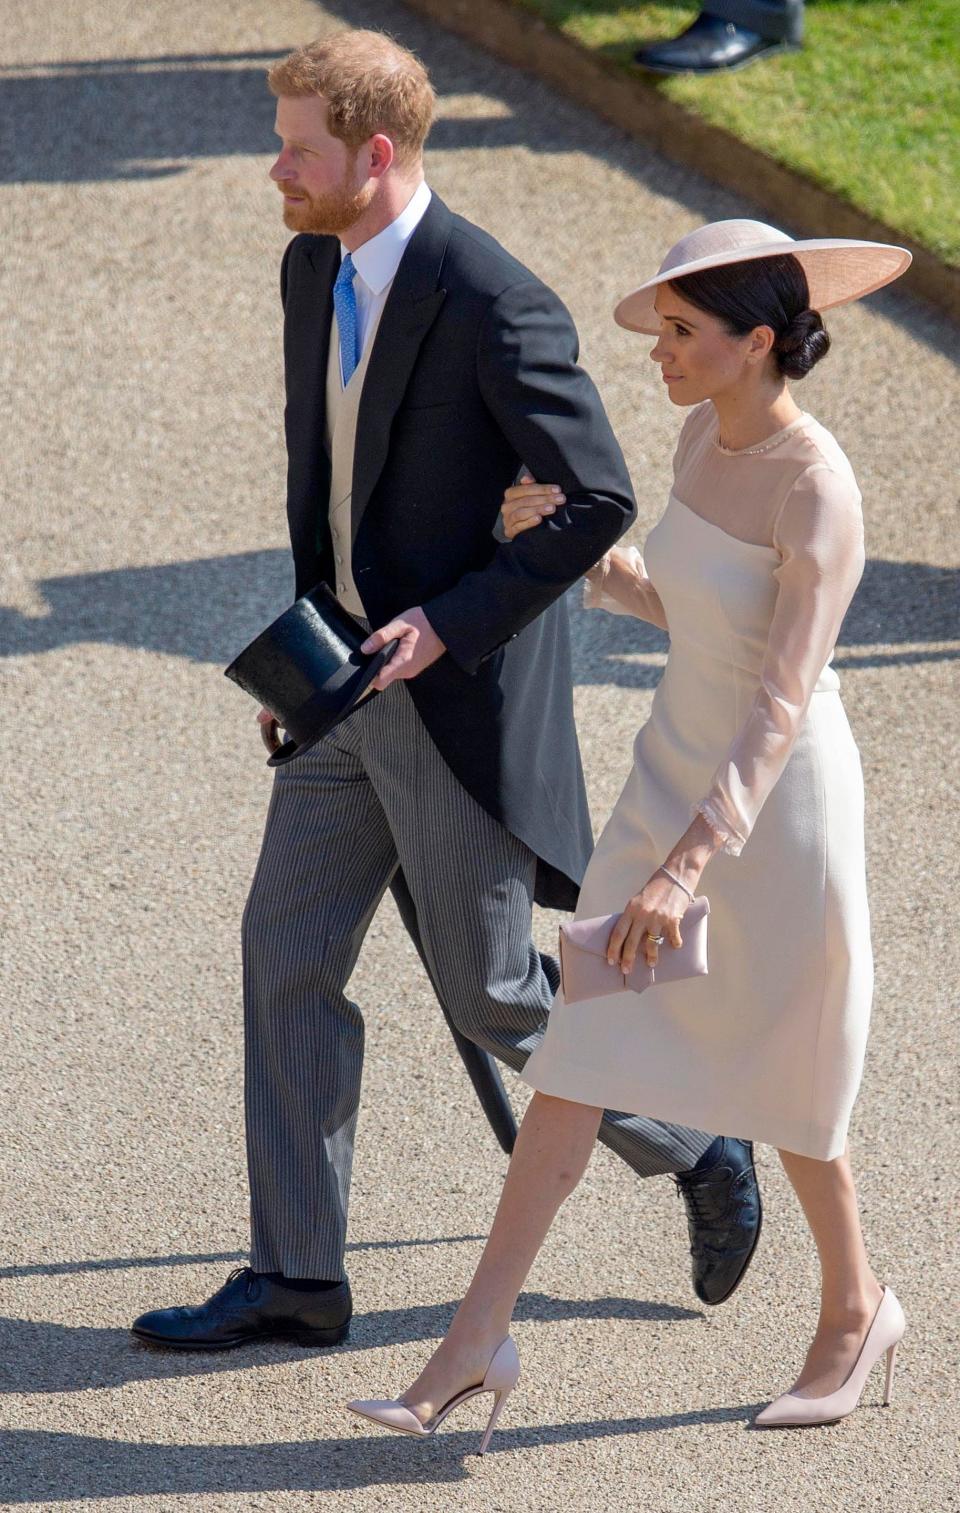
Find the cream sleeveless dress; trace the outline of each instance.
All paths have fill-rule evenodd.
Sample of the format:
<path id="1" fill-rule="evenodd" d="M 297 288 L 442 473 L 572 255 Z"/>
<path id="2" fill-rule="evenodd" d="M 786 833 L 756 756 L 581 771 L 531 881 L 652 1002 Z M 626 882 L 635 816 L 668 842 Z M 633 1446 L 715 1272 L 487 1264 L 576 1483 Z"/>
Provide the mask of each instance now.
<path id="1" fill-rule="evenodd" d="M 523 1079 L 547 1094 L 770 1144 L 822 1160 L 841 1155 L 861 1074 L 872 992 L 872 961 L 865 880 L 862 773 L 830 661 L 838 631 L 863 569 L 861 499 L 848 461 L 830 434 L 807 414 L 757 447 L 731 453 L 718 444 L 716 412 L 709 402 L 692 411 L 681 432 L 669 505 L 640 553 L 616 549 L 589 575 L 587 605 L 640 616 L 669 629 L 670 654 L 647 721 L 636 737 L 632 770 L 586 872 L 576 918 L 620 912 L 669 852 L 699 809 L 725 846 L 706 867 L 699 890 L 709 896 L 709 976 L 568 1006 L 558 994 L 542 1041 L 526 1063 Z"/>

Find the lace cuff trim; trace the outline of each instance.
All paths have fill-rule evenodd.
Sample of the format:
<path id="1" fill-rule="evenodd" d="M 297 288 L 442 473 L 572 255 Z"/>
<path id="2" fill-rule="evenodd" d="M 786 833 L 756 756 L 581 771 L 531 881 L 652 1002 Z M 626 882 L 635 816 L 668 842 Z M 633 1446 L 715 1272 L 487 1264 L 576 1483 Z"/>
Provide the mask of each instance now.
<path id="1" fill-rule="evenodd" d="M 724 853 L 733 856 L 739 856 L 747 839 L 730 827 L 708 797 L 691 806 L 690 813 L 691 819 L 698 814 L 705 818 L 713 833 L 716 840 L 721 846 Z"/>
<path id="2" fill-rule="evenodd" d="M 583 598 L 582 602 L 585 609 L 608 609 L 615 603 L 603 587 L 609 573 L 610 562 L 608 553 L 585 575 Z"/>

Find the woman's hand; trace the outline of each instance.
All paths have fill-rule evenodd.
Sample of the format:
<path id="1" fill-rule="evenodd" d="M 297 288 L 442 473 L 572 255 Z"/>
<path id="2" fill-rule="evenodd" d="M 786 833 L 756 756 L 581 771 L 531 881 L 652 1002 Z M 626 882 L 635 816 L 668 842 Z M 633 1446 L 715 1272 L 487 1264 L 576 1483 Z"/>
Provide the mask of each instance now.
<path id="1" fill-rule="evenodd" d="M 648 966 L 656 967 L 660 937 L 674 949 L 682 944 L 680 922 L 691 902 L 705 867 L 721 846 L 703 815 L 697 812 L 688 828 L 667 857 L 663 865 L 686 885 L 680 888 L 659 867 L 636 896 L 630 899 L 608 940 L 607 958 L 610 965 L 619 965 L 623 974 L 629 974 L 640 954 Z"/>
<path id="2" fill-rule="evenodd" d="M 661 873 L 657 872 L 651 877 L 638 894 L 631 898 L 611 933 L 607 948 L 607 958 L 610 965 L 618 965 L 624 974 L 629 975 L 639 955 L 648 966 L 656 966 L 658 958 L 658 943 L 663 942 L 677 949 L 682 943 L 680 923 L 690 901 L 686 894 Z"/>
<path id="3" fill-rule="evenodd" d="M 525 472 L 520 483 L 509 488 L 505 492 L 501 511 L 506 537 L 512 540 L 515 536 L 540 524 L 543 518 L 554 513 L 557 507 L 565 502 L 565 496 L 558 485 L 538 484 Z"/>

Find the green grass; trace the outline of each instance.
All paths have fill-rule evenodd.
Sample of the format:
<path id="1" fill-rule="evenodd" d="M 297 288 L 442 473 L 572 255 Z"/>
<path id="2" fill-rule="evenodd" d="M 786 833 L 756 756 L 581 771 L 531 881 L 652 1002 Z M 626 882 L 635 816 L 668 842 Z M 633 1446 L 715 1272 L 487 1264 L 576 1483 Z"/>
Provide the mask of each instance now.
<path id="1" fill-rule="evenodd" d="M 805 46 L 800 52 L 777 55 L 738 72 L 706 78 L 676 77 L 655 80 L 665 95 L 920 242 L 951 263 L 960 262 L 960 15 L 956 0 L 813 0 L 807 5 Z M 616 61 L 650 83 L 655 77 L 636 70 L 630 59 L 639 42 L 676 35 L 698 14 L 699 6 L 680 1 L 619 6 L 604 0 L 516 0 L 521 6 L 546 18 L 578 42 Z"/>

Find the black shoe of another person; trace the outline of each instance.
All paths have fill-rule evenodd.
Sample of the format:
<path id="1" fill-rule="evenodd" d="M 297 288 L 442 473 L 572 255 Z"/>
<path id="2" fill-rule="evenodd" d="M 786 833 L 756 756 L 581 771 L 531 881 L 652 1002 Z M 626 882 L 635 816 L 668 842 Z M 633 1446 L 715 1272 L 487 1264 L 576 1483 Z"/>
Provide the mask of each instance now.
<path id="1" fill-rule="evenodd" d="M 350 1289 L 347 1280 L 323 1290 L 310 1291 L 290 1288 L 245 1266 L 232 1272 L 224 1285 L 202 1305 L 154 1310 L 138 1317 L 131 1327 L 135 1338 L 153 1345 L 179 1349 L 215 1350 L 234 1347 L 258 1339 L 281 1339 L 308 1346 L 333 1346 L 348 1336 L 352 1309 Z"/>
<path id="2" fill-rule="evenodd" d="M 769 39 L 704 11 L 679 37 L 645 45 L 634 54 L 634 61 L 648 71 L 665 74 L 689 73 L 707 74 L 723 70 L 736 70 L 762 57 L 786 50 L 796 50 L 799 44 Z"/>
<path id="3" fill-rule="evenodd" d="M 753 1158 L 753 1145 L 748 1142 L 722 1137 L 714 1141 L 694 1168 L 678 1175 L 675 1180 L 686 1205 L 690 1242 L 694 1291 L 701 1301 L 714 1306 L 730 1297 L 744 1277 L 758 1242 L 762 1221 L 762 1207 Z"/>

